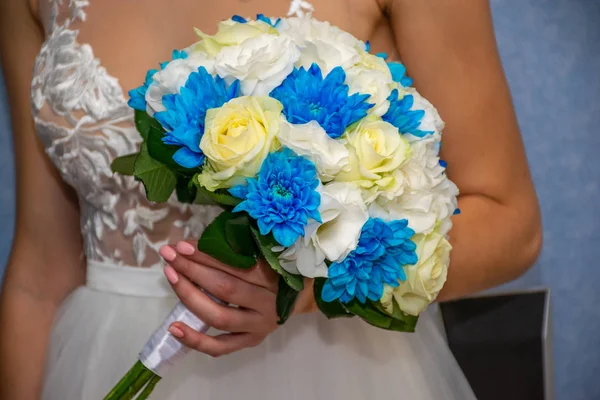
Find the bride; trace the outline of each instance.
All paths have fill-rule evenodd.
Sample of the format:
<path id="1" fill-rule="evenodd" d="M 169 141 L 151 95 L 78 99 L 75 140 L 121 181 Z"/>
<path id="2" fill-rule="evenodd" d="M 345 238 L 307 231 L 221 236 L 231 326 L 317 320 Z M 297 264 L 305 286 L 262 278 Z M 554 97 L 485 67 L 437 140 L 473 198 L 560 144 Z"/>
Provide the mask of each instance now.
<path id="1" fill-rule="evenodd" d="M 10 102 L 17 164 L 17 229 L 2 292 L 0 315 L 0 398 L 24 400 L 43 398 L 48 400 L 101 399 L 131 365 L 148 337 L 180 298 L 193 312 L 223 332 L 205 336 L 177 322 L 170 332 L 194 351 L 162 380 L 152 399 L 380 399 L 469 400 L 475 397 L 430 315 L 422 315 L 415 335 L 380 331 L 354 319 L 328 321 L 315 311 L 308 289 L 289 322 L 276 330 L 274 277 L 260 265 L 248 272 L 238 272 L 197 252 L 191 244 L 220 210 L 210 207 L 147 203 L 138 182 L 111 173 L 110 164 L 115 157 L 135 152 L 139 145 L 126 92 L 138 86 L 147 69 L 169 59 L 170 50 L 196 42 L 192 26 L 211 33 L 217 22 L 234 14 L 284 16 L 290 5 L 288 0 L 147 1 L 99 0 L 1 0 L 0 5 L 0 55 Z M 454 219 L 452 265 L 440 300 L 454 299 L 516 278 L 535 261 L 542 241 L 538 207 L 509 93 L 496 48 L 487 0 L 313 0 L 315 18 L 328 21 L 371 43 L 373 53 L 386 51 L 392 59 L 403 59 L 420 92 L 434 103 L 447 123 L 442 154 L 449 166 L 448 173 L 461 190 L 459 205 L 463 213 Z M 240 307 L 222 306 L 209 299 L 193 283 Z M 292 12 L 307 12 L 308 2 L 292 1 Z"/>

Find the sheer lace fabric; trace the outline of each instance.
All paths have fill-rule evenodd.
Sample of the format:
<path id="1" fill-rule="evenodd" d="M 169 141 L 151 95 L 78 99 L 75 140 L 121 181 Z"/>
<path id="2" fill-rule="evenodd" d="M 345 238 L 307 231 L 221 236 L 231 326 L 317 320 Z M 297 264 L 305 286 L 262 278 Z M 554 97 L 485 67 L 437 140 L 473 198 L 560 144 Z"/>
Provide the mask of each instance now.
<path id="1" fill-rule="evenodd" d="M 180 205 L 173 199 L 167 204 L 151 204 L 145 198 L 142 185 L 130 178 L 111 173 L 110 164 L 116 157 L 136 152 L 141 144 L 134 125 L 132 110 L 127 105 L 123 91 L 117 79 L 110 75 L 95 56 L 90 45 L 78 42 L 78 27 L 86 18 L 85 8 L 90 4 L 85 0 L 42 0 L 41 11 L 47 36 L 36 61 L 31 92 L 33 116 L 37 130 L 49 156 L 65 181 L 75 189 L 80 200 L 81 224 L 85 255 L 88 259 L 118 265 L 149 267 L 158 266 L 160 262 L 157 251 L 160 246 L 183 239 L 193 239 L 199 237 L 204 227 L 221 211 L 215 207 Z"/>

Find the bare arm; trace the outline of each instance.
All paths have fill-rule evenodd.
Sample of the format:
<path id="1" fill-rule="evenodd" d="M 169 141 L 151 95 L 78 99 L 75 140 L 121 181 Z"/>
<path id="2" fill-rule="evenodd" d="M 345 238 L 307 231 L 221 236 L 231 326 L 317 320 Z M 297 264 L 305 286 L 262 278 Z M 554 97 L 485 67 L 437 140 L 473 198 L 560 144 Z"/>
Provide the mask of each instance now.
<path id="1" fill-rule="evenodd" d="M 540 251 L 542 239 L 539 209 L 507 83 L 501 66 L 494 35 L 488 0 L 382 0 L 384 10 L 391 20 L 399 54 L 414 79 L 416 88 L 437 107 L 446 123 L 441 156 L 448 164 L 448 175 L 458 186 L 461 191 L 459 202 L 462 214 L 454 218 L 454 227 L 451 233 L 451 242 L 454 247 L 448 280 L 439 298 L 445 300 L 473 293 L 514 279 L 527 270 L 535 261 Z"/>
<path id="2" fill-rule="evenodd" d="M 62 180 L 45 155 L 43 148 L 36 135 L 31 116 L 29 95 L 32 68 L 43 39 L 43 34 L 26 0 L 2 0 L 0 4 L 0 55 L 10 102 L 17 168 L 17 208 L 16 229 L 11 257 L 6 272 L 0 300 L 0 398 L 27 400 L 39 398 L 46 350 L 50 328 L 58 305 L 75 288 L 83 282 L 84 274 L 78 209 L 75 196 Z"/>

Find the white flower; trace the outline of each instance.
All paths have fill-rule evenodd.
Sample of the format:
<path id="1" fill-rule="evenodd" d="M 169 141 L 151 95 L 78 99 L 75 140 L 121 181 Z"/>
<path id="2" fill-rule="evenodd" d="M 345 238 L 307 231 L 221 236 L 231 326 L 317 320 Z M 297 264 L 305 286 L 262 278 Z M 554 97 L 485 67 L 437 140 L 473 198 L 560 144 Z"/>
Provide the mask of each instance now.
<path id="1" fill-rule="evenodd" d="M 246 23 L 240 23 L 229 19 L 218 24 L 217 33 L 211 36 L 204 33 L 197 29 L 195 30 L 197 34 L 202 40 L 193 47 L 207 54 L 214 58 L 224 48 L 230 46 L 236 46 L 241 44 L 248 40 L 265 34 L 272 35 L 278 35 L 277 30 L 268 24 L 262 21 L 249 21 Z"/>
<path id="2" fill-rule="evenodd" d="M 168 63 L 164 69 L 156 72 L 153 77 L 153 81 L 146 92 L 147 112 L 152 117 L 156 112 L 167 111 L 162 102 L 163 96 L 169 94 L 176 94 L 180 93 L 180 88 L 184 86 L 190 74 L 197 71 L 200 66 L 203 66 L 209 74 L 214 74 L 214 60 L 211 59 L 204 53 L 197 51 L 189 54 L 186 59 L 177 59 Z"/>
<path id="3" fill-rule="evenodd" d="M 266 34 L 245 40 L 241 45 L 223 47 L 216 57 L 215 68 L 218 75 L 225 79 L 229 83 L 236 79 L 241 80 L 241 91 L 243 95 L 265 96 L 282 83 L 285 78 L 293 71 L 294 65 L 300 56 L 300 51 L 289 37 Z"/>
<path id="4" fill-rule="evenodd" d="M 437 228 L 443 234 L 447 233 L 451 227 L 451 217 L 457 207 L 457 201 L 458 189 L 455 184 L 446 178 L 433 188 L 421 190 L 413 190 L 407 191 L 398 197 L 391 200 L 384 198 L 379 198 L 369 206 L 369 212 L 372 217 L 380 218 L 388 221 L 402 219 L 407 219 L 411 228 L 417 233 L 428 234 Z"/>
<path id="5" fill-rule="evenodd" d="M 285 118 L 282 118 L 278 135 L 279 142 L 284 146 L 292 150 L 297 154 L 305 157 L 315 164 L 322 181 L 325 182 L 332 180 L 335 175 L 343 169 L 348 167 L 348 151 L 342 142 L 330 138 L 322 127 L 315 121 L 299 125 L 289 123 Z"/>
<path id="6" fill-rule="evenodd" d="M 296 65 L 298 67 L 308 68 L 314 63 L 318 64 L 321 69 L 324 76 L 328 74 L 332 69 L 338 66 L 348 69 L 359 61 L 359 51 L 364 51 L 366 47 L 365 43 L 360 41 L 350 34 L 328 23 L 315 20 L 311 18 L 290 18 L 281 22 L 279 29 L 282 35 L 291 37 L 295 44 L 302 48 L 302 54 Z"/>
<path id="7" fill-rule="evenodd" d="M 394 85 L 390 72 L 386 73 L 376 69 L 369 69 L 361 67 L 353 67 L 347 73 L 347 77 L 346 82 L 349 87 L 349 94 L 357 93 L 370 95 L 367 101 L 375 106 L 367 111 L 370 115 L 382 116 L 388 111 L 390 104 L 388 98 L 390 95 Z"/>
<path id="8" fill-rule="evenodd" d="M 437 232 L 426 235 L 419 235 L 412 238 L 417 246 L 416 252 L 418 257 L 418 263 L 414 265 L 408 265 L 404 267 L 406 275 L 406 281 L 401 283 L 397 288 L 386 286 L 381 302 L 388 312 L 392 313 L 393 307 L 392 299 L 396 300 L 400 310 L 410 315 L 417 316 L 426 309 L 428 305 L 434 301 L 442 288 L 447 278 L 447 274 L 450 258 L 451 245 L 444 236 Z"/>
<path id="9" fill-rule="evenodd" d="M 322 225 L 316 222 L 310 223 L 306 226 L 304 237 L 300 237 L 296 243 L 281 254 L 280 259 L 283 268 L 292 273 L 297 273 L 310 278 L 327 276 L 327 268 L 325 260 L 334 261 L 341 261 L 357 246 L 362 227 L 369 218 L 360 191 L 351 185 L 334 182 L 318 188 L 321 194 L 321 203 L 318 209 L 321 215 Z"/>
<path id="10" fill-rule="evenodd" d="M 423 110 L 425 113 L 418 129 L 424 131 L 434 132 L 422 138 L 417 137 L 410 134 L 405 134 L 405 136 L 409 142 L 412 142 L 429 139 L 433 139 L 439 142 L 441 139 L 441 134 L 445 124 L 437 110 L 429 101 L 419 94 L 417 90 L 413 87 L 405 88 L 400 87 L 399 92 L 401 97 L 404 90 L 405 95 L 412 95 L 414 100 L 411 110 Z"/>

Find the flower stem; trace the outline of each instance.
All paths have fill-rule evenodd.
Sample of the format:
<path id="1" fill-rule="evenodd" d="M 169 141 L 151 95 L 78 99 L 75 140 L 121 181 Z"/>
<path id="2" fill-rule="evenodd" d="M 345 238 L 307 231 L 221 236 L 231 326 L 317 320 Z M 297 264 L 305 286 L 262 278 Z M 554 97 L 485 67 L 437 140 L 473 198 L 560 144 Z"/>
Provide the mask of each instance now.
<path id="1" fill-rule="evenodd" d="M 120 400 L 133 400 L 136 396 L 153 377 L 156 376 L 153 372 L 149 370 L 144 367 L 144 370 L 138 377 L 127 389 L 119 399 Z"/>
<path id="2" fill-rule="evenodd" d="M 106 396 L 103 400 L 120 400 L 123 395 L 127 390 L 147 368 L 144 366 L 139 360 L 123 377 L 117 384 Z"/>
<path id="3" fill-rule="evenodd" d="M 146 386 L 143 391 L 136 400 L 146 400 L 148 397 L 152 392 L 157 383 L 161 380 L 161 377 L 157 375 L 154 375 L 150 380 Z"/>

